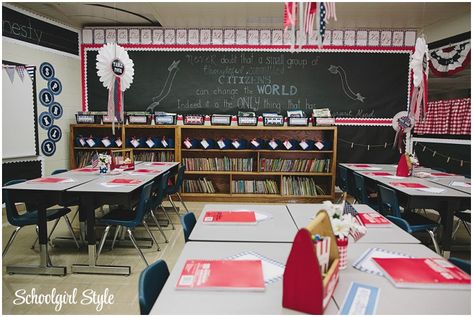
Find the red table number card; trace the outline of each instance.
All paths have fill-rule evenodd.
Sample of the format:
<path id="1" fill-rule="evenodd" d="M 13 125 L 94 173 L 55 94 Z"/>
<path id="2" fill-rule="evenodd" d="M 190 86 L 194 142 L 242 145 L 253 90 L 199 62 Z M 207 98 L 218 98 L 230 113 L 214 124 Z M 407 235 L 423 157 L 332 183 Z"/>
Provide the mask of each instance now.
<path id="1" fill-rule="evenodd" d="M 73 171 L 81 172 L 83 172 L 90 173 L 97 172 L 100 170 L 97 168 L 80 168 Z"/>
<path id="2" fill-rule="evenodd" d="M 441 289 L 470 289 L 471 277 L 466 273 L 445 259 L 441 258 L 373 258 L 373 260 L 383 272 L 386 277 L 397 287 L 402 288 L 418 288 Z"/>
<path id="3" fill-rule="evenodd" d="M 203 218 L 203 222 L 207 224 L 227 224 L 225 223 L 232 224 L 256 224 L 256 216 L 254 211 L 207 211 Z"/>
<path id="4" fill-rule="evenodd" d="M 200 289 L 213 290 L 239 290 L 264 291 L 265 287 L 261 260 L 212 260 L 190 259 L 186 261 L 175 288 L 179 289 L 196 290 Z"/>
<path id="5" fill-rule="evenodd" d="M 110 184 L 116 184 L 133 185 L 140 184 L 142 181 L 143 180 L 133 179 L 117 178 L 107 182 Z"/>
<path id="6" fill-rule="evenodd" d="M 137 169 L 133 172 L 135 173 L 139 173 L 150 174 L 157 173 L 161 172 L 159 170 L 149 169 Z"/>
<path id="7" fill-rule="evenodd" d="M 43 178 L 35 179 L 29 182 L 36 183 L 58 183 L 66 181 L 67 180 L 63 178 L 47 177 L 45 178 Z"/>

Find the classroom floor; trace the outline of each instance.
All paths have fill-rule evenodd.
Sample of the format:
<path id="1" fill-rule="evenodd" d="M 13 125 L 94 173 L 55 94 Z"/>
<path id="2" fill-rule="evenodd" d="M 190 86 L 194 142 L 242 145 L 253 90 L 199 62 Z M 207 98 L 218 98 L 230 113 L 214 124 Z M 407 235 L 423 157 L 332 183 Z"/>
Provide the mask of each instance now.
<path id="1" fill-rule="evenodd" d="M 112 252 L 105 248 L 98 260 L 100 264 L 130 265 L 132 273 L 130 276 L 90 275 L 69 274 L 63 277 L 27 275 L 9 275 L 5 273 L 5 266 L 11 264 L 37 264 L 39 259 L 37 246 L 34 250 L 30 248 L 36 236 L 34 229 L 31 225 L 21 230 L 4 259 L 2 268 L 3 314 L 135 314 L 139 314 L 138 295 L 138 280 L 140 273 L 144 268 L 144 264 L 134 248 L 115 248 Z M 77 289 L 77 298 L 85 298 L 80 296 L 83 291 L 92 290 L 100 295 L 105 293 L 105 289 L 109 288 L 109 294 L 114 294 L 114 303 L 110 305 L 104 305 L 102 310 L 98 313 L 96 305 L 92 303 L 64 304 L 59 311 L 55 311 L 55 305 L 51 304 L 34 305 L 30 304 L 14 305 L 14 299 L 22 298 L 14 294 L 23 290 L 30 295 L 34 287 L 36 294 L 51 294 L 55 288 L 57 294 L 72 294 Z M 170 243 L 165 244 L 163 238 L 157 231 L 153 231 L 161 247 L 161 251 L 157 252 L 155 247 L 142 250 L 148 262 L 152 263 L 159 259 L 165 259 L 171 271 L 184 245 L 182 229 L 176 214 L 170 212 L 176 230 L 164 228 Z M 68 267 L 68 273 L 73 263 L 86 263 L 88 258 L 86 249 L 77 250 L 76 248 L 57 247 L 50 249 L 51 258 L 54 264 Z M 470 238 L 462 226 L 455 238 L 457 244 L 470 245 Z M 8 223 L 3 211 L 3 226 L 2 235 L 4 247 L 13 229 Z M 188 208 L 198 216 L 206 202 L 187 202 Z M 63 236 L 69 234 L 63 220 L 55 231 L 54 236 Z M 468 251 L 452 251 L 452 255 L 470 260 L 470 252 L 468 248 Z M 140 230 L 138 236 L 145 237 L 144 230 Z"/>

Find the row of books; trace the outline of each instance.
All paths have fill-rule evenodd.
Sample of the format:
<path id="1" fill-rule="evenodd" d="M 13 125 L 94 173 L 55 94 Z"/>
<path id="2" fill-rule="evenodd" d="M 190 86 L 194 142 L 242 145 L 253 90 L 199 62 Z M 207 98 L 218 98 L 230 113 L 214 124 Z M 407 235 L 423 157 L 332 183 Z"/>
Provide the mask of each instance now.
<path id="1" fill-rule="evenodd" d="M 171 162 L 175 161 L 175 157 L 174 152 L 170 151 L 162 151 L 158 152 L 146 151 L 141 152 L 139 151 L 134 151 L 134 157 L 135 161 L 140 161 L 161 162 Z"/>
<path id="2" fill-rule="evenodd" d="M 236 180 L 232 181 L 232 193 L 241 194 L 241 193 L 262 194 L 279 194 L 279 190 L 278 185 L 275 180 L 271 180 L 267 179 L 268 180 Z"/>
<path id="3" fill-rule="evenodd" d="M 95 151 L 89 151 L 76 151 L 75 156 L 75 161 L 78 168 L 81 168 L 91 164 L 92 158 L 92 157 L 95 153 Z"/>
<path id="4" fill-rule="evenodd" d="M 208 180 L 204 177 L 204 178 L 193 180 L 187 180 L 189 179 L 184 180 L 183 185 L 183 191 L 187 193 L 215 193 L 216 191 L 212 181 Z"/>
<path id="5" fill-rule="evenodd" d="M 283 177 L 282 184 L 282 194 L 284 195 L 307 196 L 311 196 L 326 195 L 326 193 L 321 186 L 317 185 L 314 178 L 306 177 Z"/>
<path id="6" fill-rule="evenodd" d="M 262 158 L 260 161 L 260 171 L 265 172 L 277 172 L 281 171 L 292 172 L 317 172 L 321 173 L 326 172 L 327 174 L 330 170 L 331 159 L 298 159 L 294 160 L 277 158 L 278 159 Z"/>
<path id="7" fill-rule="evenodd" d="M 236 171 L 249 172 L 253 171 L 253 158 L 234 158 L 224 157 L 222 158 L 183 158 L 182 162 L 186 165 L 186 169 L 189 171 Z"/>

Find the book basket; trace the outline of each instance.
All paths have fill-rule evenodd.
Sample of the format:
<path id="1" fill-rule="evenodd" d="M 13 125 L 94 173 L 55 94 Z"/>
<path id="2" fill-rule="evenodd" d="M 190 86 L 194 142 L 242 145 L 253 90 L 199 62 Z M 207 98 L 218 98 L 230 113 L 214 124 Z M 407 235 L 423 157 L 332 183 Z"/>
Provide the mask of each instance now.
<path id="1" fill-rule="evenodd" d="M 133 149 L 125 149 L 123 150 L 112 150 L 110 151 L 111 161 L 111 170 L 117 169 L 128 170 L 133 170 L 135 165 L 134 162 Z"/>
<path id="2" fill-rule="evenodd" d="M 335 237 L 333 233 L 329 217 L 325 210 L 321 210 L 312 222 L 297 232 L 287 261 L 283 277 L 283 307 L 310 314 L 322 314 L 329 302 L 338 282 L 339 276 L 339 256 Z M 326 274 L 322 275 L 317 257 L 314 243 L 311 236 L 318 234 L 321 236 L 330 237 L 330 245 L 329 266 Z"/>

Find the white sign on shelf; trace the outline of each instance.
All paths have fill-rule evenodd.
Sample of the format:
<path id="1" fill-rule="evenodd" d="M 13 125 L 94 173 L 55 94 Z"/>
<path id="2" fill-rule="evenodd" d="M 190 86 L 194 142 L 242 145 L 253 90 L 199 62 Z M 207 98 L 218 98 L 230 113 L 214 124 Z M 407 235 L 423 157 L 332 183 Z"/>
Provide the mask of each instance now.
<path id="1" fill-rule="evenodd" d="M 166 44 L 171 45 L 176 43 L 176 39 L 175 30 L 173 29 L 166 29 L 164 32 L 164 44 Z"/>
<path id="2" fill-rule="evenodd" d="M 204 30 L 200 30 L 200 44 L 203 45 L 207 45 L 211 44 L 211 39 L 212 37 L 211 30 L 207 29 L 202 29 Z"/>
<path id="3" fill-rule="evenodd" d="M 380 35 L 379 31 L 369 31 L 368 36 L 368 45 L 371 46 L 379 46 L 380 40 Z"/>
<path id="4" fill-rule="evenodd" d="M 273 30 L 272 33 L 272 45 L 282 45 L 283 43 L 283 31 L 281 30 Z"/>
<path id="5" fill-rule="evenodd" d="M 82 43 L 87 44 L 92 44 L 93 42 L 93 31 L 90 29 L 84 29 L 82 32 Z"/>
<path id="6" fill-rule="evenodd" d="M 161 29 L 154 29 L 152 32 L 152 40 L 153 44 L 164 44 L 164 31 Z"/>
<path id="7" fill-rule="evenodd" d="M 356 45 L 359 46 L 367 46 L 368 42 L 368 32 L 363 30 L 359 30 L 358 32 L 357 30 L 356 41 Z"/>
<path id="8" fill-rule="evenodd" d="M 118 29 L 117 32 L 117 40 L 118 44 L 127 44 L 128 42 L 128 30 L 126 29 Z"/>
<path id="9" fill-rule="evenodd" d="M 105 32 L 105 37 L 106 43 L 116 43 L 117 41 L 117 34 L 116 29 L 107 29 Z"/>
<path id="10" fill-rule="evenodd" d="M 247 41 L 249 45 L 258 45 L 259 43 L 259 39 L 260 35 L 258 30 L 249 30 L 248 32 Z"/>
<path id="11" fill-rule="evenodd" d="M 224 44 L 228 45 L 232 45 L 235 44 L 235 30 L 231 29 L 228 29 L 224 31 Z"/>
<path id="12" fill-rule="evenodd" d="M 392 40 L 392 32 L 390 31 L 382 31 L 381 34 L 381 40 L 380 42 L 381 46 L 391 46 Z"/>
<path id="13" fill-rule="evenodd" d="M 260 30 L 260 38 L 259 36 L 260 41 L 260 45 L 270 45 L 271 43 L 271 31 L 269 30 Z"/>
<path id="14" fill-rule="evenodd" d="M 211 43 L 215 45 L 219 45 L 223 44 L 223 30 L 212 30 L 212 38 Z"/>
<path id="15" fill-rule="evenodd" d="M 187 30 L 183 29 L 178 29 L 176 32 L 176 44 L 183 45 L 187 44 Z"/>
<path id="16" fill-rule="evenodd" d="M 103 29 L 94 29 L 94 43 L 97 44 L 103 44 L 105 41 L 105 33 Z"/>
<path id="17" fill-rule="evenodd" d="M 343 38 L 344 32 L 340 30 L 335 30 L 333 31 L 332 32 L 332 45 L 337 46 L 342 46 L 343 44 Z"/>
<path id="18" fill-rule="evenodd" d="M 189 30 L 188 31 L 188 43 L 192 45 L 199 44 L 199 30 L 195 29 L 191 29 Z"/>
<path id="19" fill-rule="evenodd" d="M 140 41 L 140 33 L 139 29 L 130 29 L 129 32 L 129 43 L 132 44 L 138 44 Z"/>

